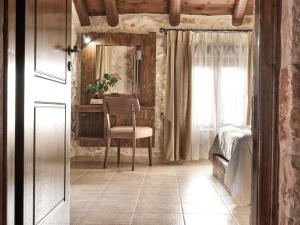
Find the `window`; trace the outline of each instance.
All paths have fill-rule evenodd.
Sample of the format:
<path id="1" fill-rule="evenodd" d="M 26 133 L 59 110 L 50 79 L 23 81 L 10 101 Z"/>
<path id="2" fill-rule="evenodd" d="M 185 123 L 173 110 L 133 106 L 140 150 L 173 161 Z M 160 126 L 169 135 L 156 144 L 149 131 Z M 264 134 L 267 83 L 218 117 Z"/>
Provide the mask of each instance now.
<path id="1" fill-rule="evenodd" d="M 192 76 L 192 90 L 193 126 L 203 130 L 214 130 L 225 125 L 229 125 L 230 124 L 238 126 L 245 125 L 245 121 L 247 110 L 247 73 L 244 71 L 234 67 L 222 67 L 218 70 L 213 70 L 213 68 L 205 67 L 203 68 L 194 66 Z"/>
<path id="2" fill-rule="evenodd" d="M 231 124 L 239 126 L 244 125 L 245 121 L 245 117 L 247 113 L 247 88 L 248 90 L 247 83 L 248 83 L 247 78 L 247 73 L 244 71 L 237 68 L 231 67 L 222 67 L 221 70 L 219 82 L 219 92 L 220 110 L 219 114 L 220 118 L 220 127 L 227 124 Z"/>

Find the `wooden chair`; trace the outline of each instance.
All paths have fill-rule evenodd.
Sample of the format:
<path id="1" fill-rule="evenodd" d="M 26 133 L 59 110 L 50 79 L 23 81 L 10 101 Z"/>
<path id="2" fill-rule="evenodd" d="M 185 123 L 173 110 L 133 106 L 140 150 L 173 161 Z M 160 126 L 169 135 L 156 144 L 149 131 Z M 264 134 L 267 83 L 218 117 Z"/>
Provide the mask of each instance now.
<path id="1" fill-rule="evenodd" d="M 139 102 L 137 98 L 129 97 L 104 97 L 105 116 L 107 128 L 106 133 L 106 146 L 104 164 L 104 168 L 108 167 L 107 166 L 107 157 L 111 142 L 111 139 L 116 138 L 114 139 L 119 139 L 118 144 L 118 151 L 117 155 L 118 159 L 118 167 L 120 164 L 120 139 L 131 139 L 133 144 L 132 163 L 132 169 L 134 172 L 135 161 L 136 139 L 145 138 L 149 138 L 148 155 L 149 153 L 149 165 L 152 166 L 152 140 L 153 132 L 152 128 L 148 127 L 142 127 L 136 126 L 136 113 L 140 111 L 140 107 Z M 117 116 L 120 115 L 126 115 L 126 114 L 132 117 L 132 126 L 117 126 L 111 127 L 110 116 L 113 115 Z"/>

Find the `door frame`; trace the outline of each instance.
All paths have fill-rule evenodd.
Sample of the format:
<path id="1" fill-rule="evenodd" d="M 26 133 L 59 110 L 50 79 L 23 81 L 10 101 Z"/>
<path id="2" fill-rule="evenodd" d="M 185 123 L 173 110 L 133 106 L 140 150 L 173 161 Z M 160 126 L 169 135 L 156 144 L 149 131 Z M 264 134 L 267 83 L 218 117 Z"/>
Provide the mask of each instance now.
<path id="1" fill-rule="evenodd" d="M 253 134 L 254 142 L 253 159 L 252 216 L 252 225 L 278 225 L 278 196 L 279 192 L 278 188 L 279 168 L 279 140 L 278 136 L 279 86 L 279 81 L 281 49 L 280 43 L 281 3 L 282 0 L 255 0 L 255 30 L 254 53 L 254 91 Z M 1 60 L 0 63 L 4 65 L 4 71 L 0 71 L 0 97 L 3 104 L 0 104 L 0 143 L 3 149 L 0 149 L 0 175 L 3 174 L 0 184 L 0 196 L 0 206 L 3 206 L 0 216 L 0 225 L 9 224 L 14 224 L 14 204 L 15 200 L 14 195 L 14 158 L 15 152 L 14 143 L 15 131 L 14 126 L 15 120 L 14 116 L 15 105 L 11 99 L 15 99 L 16 83 L 16 74 L 15 67 L 16 63 L 15 52 L 15 10 L 15 0 L 0 0 L 1 6 L 4 6 L 4 35 L 4 55 L 0 55 Z M 10 99 L 9 103 L 6 99 Z"/>
<path id="2" fill-rule="evenodd" d="M 15 37 L 16 33 L 15 26 L 16 19 L 15 18 L 16 13 L 15 0 L 0 0 L 0 8 L 1 12 L 0 19 L 1 26 L 0 34 L 3 38 L 2 47 L 3 51 L 0 56 L 1 60 L 0 61 L 1 66 L 0 73 L 0 96 L 1 100 L 0 107 L 0 176 L 1 174 L 0 183 L 0 204 L 1 208 L 0 217 L 0 225 L 7 225 L 14 224 L 15 210 L 15 167 L 14 169 L 15 161 L 15 102 L 12 100 L 15 99 L 16 82 L 15 55 Z"/>
<path id="3" fill-rule="evenodd" d="M 5 25 L 4 20 L 4 0 L 0 0 L 0 99 L 1 97 L 0 104 L 0 152 L 3 154 L 0 154 L 0 204 L 0 208 L 4 209 L 4 196 L 5 198 L 4 191 L 5 193 L 4 186 L 4 173 L 5 175 L 4 168 L 4 153 L 3 155 L 4 149 L 4 131 L 5 129 L 4 120 L 4 73 L 5 75 L 4 68 L 4 55 L 5 57 L 4 51 L 5 47 L 4 46 L 4 29 Z M 5 211 L 0 211 L 0 224 L 4 223 L 4 217 Z"/>
<path id="4" fill-rule="evenodd" d="M 15 103 L 10 99 L 15 99 L 15 80 L 16 76 L 15 69 L 15 0 L 0 0 L 0 3 L 3 11 L 2 15 L 4 20 L 1 19 L 1 23 L 3 22 L 3 40 L 3 59 L 0 63 L 3 63 L 3 71 L 0 71 L 0 79 L 1 89 L 0 94 L 2 105 L 1 103 L 0 116 L 0 135 L 1 133 L 0 142 L 1 146 L 0 157 L 1 184 L 0 203 L 2 210 L 0 213 L 0 224 L 14 224 L 14 183 L 14 171 L 15 141 Z"/>
<path id="5" fill-rule="evenodd" d="M 253 126 L 253 158 L 252 207 L 251 211 L 252 217 L 251 225 L 278 225 L 278 208 L 279 186 L 279 138 L 278 134 L 279 122 L 279 81 L 281 58 L 281 0 L 255 0 L 255 27 L 254 50 L 254 95 Z"/>

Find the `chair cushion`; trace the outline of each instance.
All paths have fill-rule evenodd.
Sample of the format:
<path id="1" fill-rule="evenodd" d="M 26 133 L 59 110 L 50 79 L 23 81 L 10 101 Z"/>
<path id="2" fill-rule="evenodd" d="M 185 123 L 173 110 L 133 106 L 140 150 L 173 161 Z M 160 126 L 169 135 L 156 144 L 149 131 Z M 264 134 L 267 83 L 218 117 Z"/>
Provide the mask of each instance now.
<path id="1" fill-rule="evenodd" d="M 132 138 L 133 131 L 133 127 L 131 126 L 115 126 L 117 127 L 112 127 L 110 131 L 111 133 L 111 137 L 128 138 Z M 144 138 L 149 137 L 153 135 L 153 129 L 149 127 L 136 127 L 135 134 L 136 138 Z"/>

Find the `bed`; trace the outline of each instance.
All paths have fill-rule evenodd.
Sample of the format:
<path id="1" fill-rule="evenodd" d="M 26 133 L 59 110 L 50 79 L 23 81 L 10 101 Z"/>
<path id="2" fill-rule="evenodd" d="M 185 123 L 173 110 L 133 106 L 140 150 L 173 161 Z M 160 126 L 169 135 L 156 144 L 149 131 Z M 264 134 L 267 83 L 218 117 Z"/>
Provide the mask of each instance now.
<path id="1" fill-rule="evenodd" d="M 251 185 L 252 163 L 252 138 L 251 131 L 250 127 L 225 126 L 220 129 L 217 134 L 215 138 L 212 146 L 209 153 L 210 159 L 213 163 L 213 173 L 216 178 L 221 182 L 230 194 L 234 203 L 237 205 L 249 205 L 251 202 Z"/>

